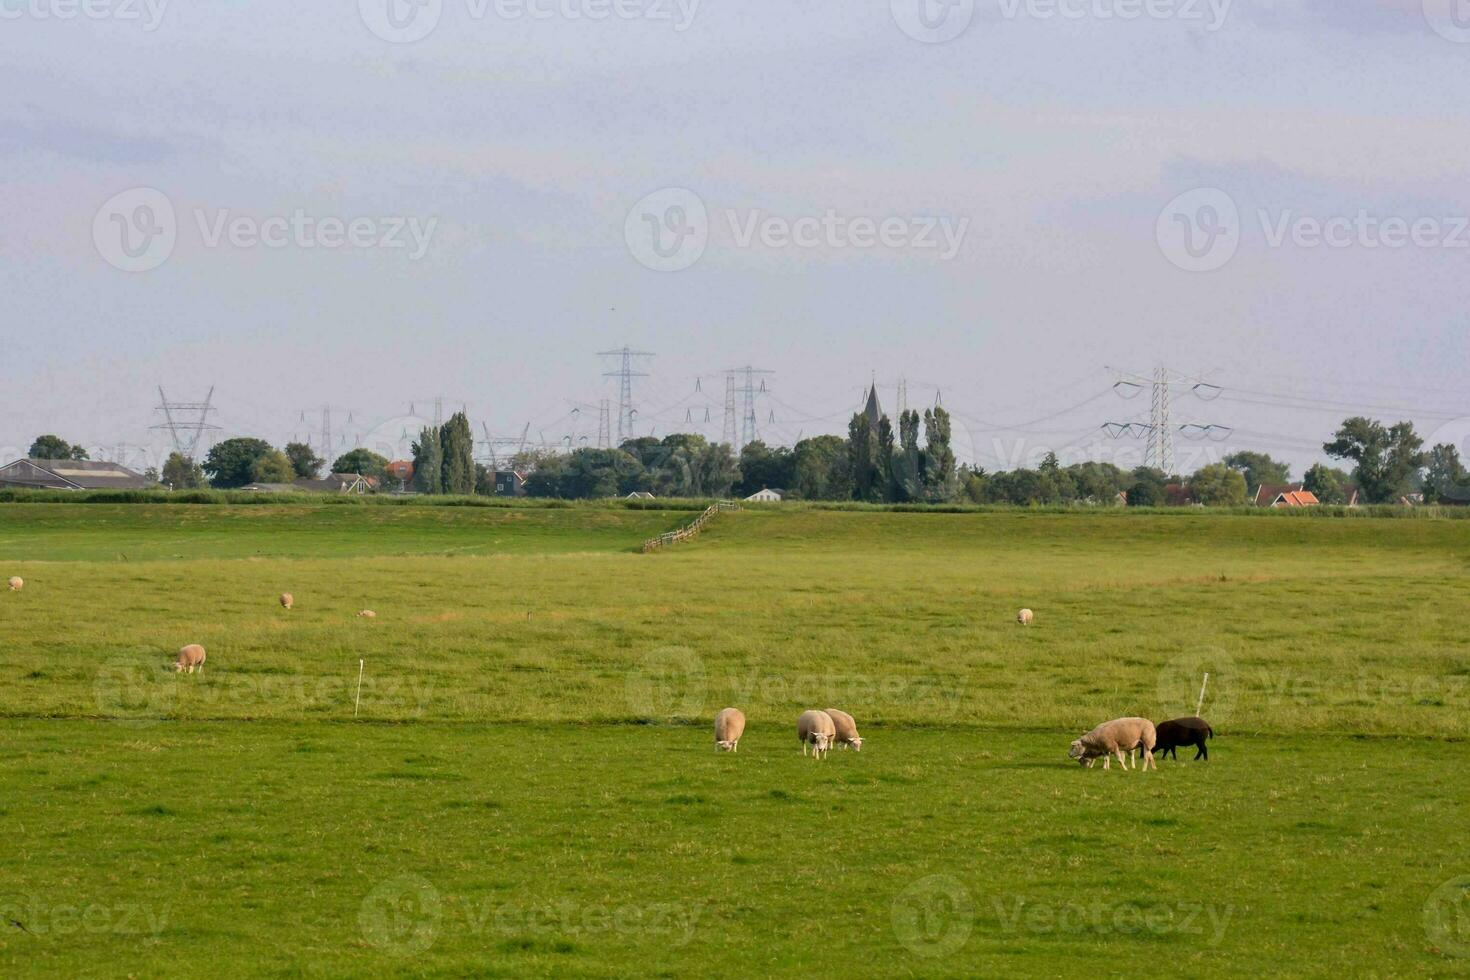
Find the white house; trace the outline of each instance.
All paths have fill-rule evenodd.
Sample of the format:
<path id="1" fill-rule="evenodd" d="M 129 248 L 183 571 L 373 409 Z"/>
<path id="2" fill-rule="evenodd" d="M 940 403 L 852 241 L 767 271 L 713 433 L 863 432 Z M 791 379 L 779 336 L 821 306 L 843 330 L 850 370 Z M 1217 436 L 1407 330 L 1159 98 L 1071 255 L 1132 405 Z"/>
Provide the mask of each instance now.
<path id="1" fill-rule="evenodd" d="M 780 502 L 782 499 L 782 491 L 764 488 L 744 499 L 748 502 Z"/>

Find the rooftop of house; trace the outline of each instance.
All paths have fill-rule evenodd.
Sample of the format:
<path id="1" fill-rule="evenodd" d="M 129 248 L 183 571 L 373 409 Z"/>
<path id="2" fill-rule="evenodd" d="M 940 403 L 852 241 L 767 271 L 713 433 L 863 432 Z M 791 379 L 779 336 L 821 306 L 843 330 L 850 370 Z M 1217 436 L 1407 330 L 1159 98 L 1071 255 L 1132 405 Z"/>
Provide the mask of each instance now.
<path id="1" fill-rule="evenodd" d="M 0 468 L 0 481 L 19 483 L 46 483 L 44 474 L 63 484 L 80 489 L 138 489 L 156 486 L 157 482 L 117 463 L 105 461 L 24 458 L 16 460 Z"/>

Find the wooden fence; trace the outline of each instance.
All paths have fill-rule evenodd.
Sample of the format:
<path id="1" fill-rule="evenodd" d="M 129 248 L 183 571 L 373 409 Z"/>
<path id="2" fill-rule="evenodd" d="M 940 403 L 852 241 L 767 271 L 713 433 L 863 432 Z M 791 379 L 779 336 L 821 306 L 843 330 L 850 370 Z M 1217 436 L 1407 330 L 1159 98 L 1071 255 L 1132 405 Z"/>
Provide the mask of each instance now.
<path id="1" fill-rule="evenodd" d="M 644 553 L 660 550 L 679 542 L 691 539 L 698 535 L 709 521 L 723 511 L 736 511 L 740 509 L 739 504 L 726 500 L 720 500 L 708 507 L 689 524 L 676 530 L 667 532 L 645 541 L 642 547 Z"/>

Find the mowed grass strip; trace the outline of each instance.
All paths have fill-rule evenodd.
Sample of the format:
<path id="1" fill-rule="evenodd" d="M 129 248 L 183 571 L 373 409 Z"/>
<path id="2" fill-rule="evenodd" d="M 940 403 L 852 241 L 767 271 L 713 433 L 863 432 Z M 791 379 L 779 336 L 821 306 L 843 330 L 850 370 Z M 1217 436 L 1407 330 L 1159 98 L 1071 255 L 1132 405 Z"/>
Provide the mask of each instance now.
<path id="1" fill-rule="evenodd" d="M 610 507 L 371 505 L 327 504 L 176 505 L 0 503 L 0 561 L 165 561 L 228 558 L 349 558 L 380 555 L 542 554 L 587 551 L 632 551 L 648 538 L 688 522 L 699 510 L 639 510 Z"/>
<path id="2" fill-rule="evenodd" d="M 835 752 L 822 764 L 801 757 L 791 726 L 753 720 L 737 755 L 713 753 L 709 732 L 675 728 L 540 726 L 25 721 L 7 724 L 0 773 L 2 911 L 25 926 L 0 929 L 0 972 L 7 976 L 77 975 L 464 976 L 788 975 L 1031 976 L 1193 973 L 1203 975 L 1447 975 L 1457 967 L 1424 924 L 1423 909 L 1441 885 L 1465 873 L 1466 746 L 1430 740 L 1359 742 L 1303 736 L 1217 738 L 1210 763 L 1162 762 L 1158 773 L 1082 770 L 1063 759 L 1065 744 L 1048 735 L 894 729 L 870 735 L 863 753 Z"/>
<path id="3" fill-rule="evenodd" d="M 25 592 L 0 595 L 0 713 L 11 716 L 338 719 L 351 709 L 360 660 L 365 661 L 363 718 L 398 721 L 701 722 L 729 703 L 777 719 L 818 703 L 852 707 L 866 724 L 1072 732 L 1117 714 L 1169 717 L 1192 712 L 1204 671 L 1212 673 L 1205 715 L 1223 731 L 1463 737 L 1470 732 L 1470 666 L 1461 611 L 1470 573 L 1470 521 L 1276 520 L 1214 515 L 948 514 L 769 510 L 722 515 L 699 540 L 652 556 L 635 553 L 647 523 L 678 524 L 678 512 L 515 509 L 297 507 L 277 518 L 235 517 L 230 507 L 120 507 L 132 513 L 188 512 L 150 531 L 152 516 L 92 528 L 85 540 L 94 553 L 182 547 L 151 539 L 197 523 L 183 561 L 0 561 L 29 580 Z M 29 554 L 73 554 L 71 539 L 50 537 L 69 512 L 84 521 L 105 505 L 0 508 L 7 536 Z M 211 652 L 204 676 L 179 679 L 164 671 L 175 649 L 200 642 Z M 10 517 L 49 509 L 48 521 L 17 530 Z M 1021 605 L 1038 612 L 1030 630 L 1013 623 Z M 487 534 L 513 542 L 486 556 Z M 289 614 L 274 601 L 283 590 L 297 597 Z M 380 521 L 420 511 L 405 527 Z M 373 622 L 354 618 L 363 607 L 379 613 Z M 523 535 L 501 525 L 530 521 Z"/>

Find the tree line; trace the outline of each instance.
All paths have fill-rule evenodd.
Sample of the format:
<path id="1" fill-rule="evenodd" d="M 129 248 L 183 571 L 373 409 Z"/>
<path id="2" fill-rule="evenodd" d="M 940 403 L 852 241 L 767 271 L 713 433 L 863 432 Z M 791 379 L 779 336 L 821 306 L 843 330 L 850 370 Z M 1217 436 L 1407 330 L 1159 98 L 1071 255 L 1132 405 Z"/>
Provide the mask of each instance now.
<path id="1" fill-rule="evenodd" d="M 900 413 L 897 432 L 871 399 L 868 408 L 851 416 L 846 438 L 822 434 L 783 448 L 753 440 L 735 455 L 730 447 L 691 433 L 629 439 L 616 448 L 580 448 L 568 454 L 527 451 L 509 459 L 507 466 L 525 475 L 524 492 L 535 497 L 590 499 L 648 493 L 661 497 L 707 498 L 750 495 L 769 487 L 794 500 L 1108 506 L 1242 505 L 1260 485 L 1287 485 L 1290 479 L 1289 465 L 1260 452 L 1240 451 L 1185 476 L 1143 466 L 1127 470 L 1103 461 L 1064 465 L 1050 452 L 1036 467 L 988 472 L 983 467 L 958 465 L 952 448 L 950 415 L 941 407 Z M 1427 503 L 1470 503 L 1470 476 L 1456 446 L 1442 443 L 1427 449 L 1409 421 L 1388 425 L 1361 416 L 1346 419 L 1323 449 L 1327 456 L 1353 464 L 1349 470 L 1316 463 L 1300 482 L 1323 503 L 1392 504 L 1419 493 Z M 431 494 L 495 494 L 495 473 L 474 460 L 472 426 L 463 411 L 439 426 L 426 426 L 412 445 L 413 483 L 393 486 L 387 459 L 364 448 L 353 449 L 331 462 L 330 473 L 362 474 L 381 488 Z M 174 489 L 236 488 L 255 483 L 283 484 L 320 478 L 327 462 L 305 443 L 289 442 L 280 450 L 259 438 L 235 437 L 215 444 L 200 464 L 176 452 L 148 476 Z M 50 434 L 38 437 L 30 448 L 30 458 L 86 460 L 87 450 Z"/>

